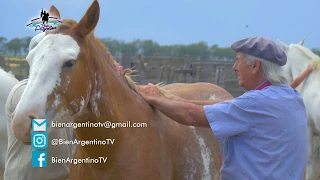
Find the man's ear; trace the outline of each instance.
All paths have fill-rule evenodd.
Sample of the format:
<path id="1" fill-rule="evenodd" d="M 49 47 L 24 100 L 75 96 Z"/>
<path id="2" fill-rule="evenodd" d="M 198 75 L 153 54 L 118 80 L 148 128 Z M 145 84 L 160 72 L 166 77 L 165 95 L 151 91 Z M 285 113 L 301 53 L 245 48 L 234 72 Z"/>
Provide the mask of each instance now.
<path id="1" fill-rule="evenodd" d="M 261 62 L 259 61 L 255 61 L 252 66 L 253 68 L 252 69 L 252 73 L 255 74 L 258 72 L 261 66 Z"/>

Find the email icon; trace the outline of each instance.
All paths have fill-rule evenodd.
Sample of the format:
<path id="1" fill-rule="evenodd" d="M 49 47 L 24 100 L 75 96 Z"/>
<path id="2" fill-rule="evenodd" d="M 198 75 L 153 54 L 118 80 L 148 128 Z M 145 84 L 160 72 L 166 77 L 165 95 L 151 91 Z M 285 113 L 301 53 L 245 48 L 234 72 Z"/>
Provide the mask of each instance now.
<path id="1" fill-rule="evenodd" d="M 48 121 L 45 119 L 32 119 L 32 130 L 35 131 L 47 131 L 48 127 Z"/>

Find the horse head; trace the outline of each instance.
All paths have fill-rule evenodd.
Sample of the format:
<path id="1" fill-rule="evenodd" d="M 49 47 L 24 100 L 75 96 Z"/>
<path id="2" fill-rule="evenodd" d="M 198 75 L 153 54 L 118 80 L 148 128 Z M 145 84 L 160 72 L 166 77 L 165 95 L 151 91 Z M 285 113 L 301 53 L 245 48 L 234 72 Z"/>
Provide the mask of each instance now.
<path id="1" fill-rule="evenodd" d="M 101 100 L 102 82 L 102 75 L 95 72 L 103 72 L 103 76 L 116 77 L 116 73 L 113 69 L 113 64 L 114 60 L 109 52 L 108 53 L 102 43 L 98 41 L 94 36 L 93 32 L 99 20 L 100 10 L 98 2 L 94 0 L 86 13 L 78 23 L 73 20 L 63 20 L 55 30 L 47 31 L 45 35 L 40 41 L 29 53 L 26 59 L 30 67 L 29 78 L 28 83 L 14 114 L 12 127 L 15 135 L 18 139 L 25 143 L 30 143 L 30 136 L 31 120 L 39 118 L 49 119 L 53 121 L 64 119 L 72 119 L 76 116 L 82 117 L 88 108 L 94 111 L 97 117 L 99 114 L 99 109 L 96 102 Z M 51 6 L 49 13 L 60 19 L 60 14 L 56 7 Z"/>

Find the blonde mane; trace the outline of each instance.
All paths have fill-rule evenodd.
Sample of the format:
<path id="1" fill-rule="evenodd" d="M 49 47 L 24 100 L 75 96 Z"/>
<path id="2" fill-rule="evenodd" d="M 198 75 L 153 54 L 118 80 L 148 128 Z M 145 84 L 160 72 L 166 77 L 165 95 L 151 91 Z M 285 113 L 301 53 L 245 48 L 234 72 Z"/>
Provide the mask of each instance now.
<path id="1" fill-rule="evenodd" d="M 315 54 L 309 49 L 303 46 L 299 45 L 294 45 L 292 46 L 298 49 L 298 50 L 308 57 L 309 57 L 310 61 L 311 59 L 311 64 L 315 65 L 315 70 L 319 71 L 320 69 L 320 57 L 316 54 Z"/>
<path id="2" fill-rule="evenodd" d="M 120 74 L 120 78 L 124 81 L 125 81 L 129 88 L 135 91 L 136 92 L 138 92 L 137 88 L 137 84 L 132 78 L 132 74 L 138 71 L 132 69 L 135 69 L 133 68 L 129 68 L 122 70 L 122 72 Z M 94 40 L 94 42 L 104 51 L 101 53 L 105 53 L 105 58 L 111 67 L 113 67 L 113 64 L 116 61 L 109 51 L 107 49 L 105 45 L 99 39 L 95 37 L 93 30 L 88 36 L 87 38 Z M 73 26 L 77 25 L 77 22 L 71 19 L 66 19 L 62 21 L 62 23 L 57 26 L 57 29 L 45 32 L 48 33 L 60 33 L 71 28 Z M 162 88 L 163 83 L 159 83 L 155 85 L 158 88 L 161 95 L 167 98 L 170 94 Z M 115 69 L 113 68 L 112 69 L 115 71 Z"/>

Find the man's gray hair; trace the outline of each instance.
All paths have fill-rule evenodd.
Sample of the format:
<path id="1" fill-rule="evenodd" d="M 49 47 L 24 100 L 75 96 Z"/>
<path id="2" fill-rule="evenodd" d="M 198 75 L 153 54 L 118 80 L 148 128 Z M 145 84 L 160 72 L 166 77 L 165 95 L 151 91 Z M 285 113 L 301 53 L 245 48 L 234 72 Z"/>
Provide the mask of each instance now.
<path id="1" fill-rule="evenodd" d="M 250 65 L 252 64 L 257 60 L 261 62 L 262 69 L 265 77 L 271 84 L 275 85 L 284 84 L 288 84 L 288 81 L 285 76 L 282 67 L 274 63 L 272 63 L 264 59 L 250 55 L 247 54 L 246 57 L 246 61 L 248 65 Z"/>

